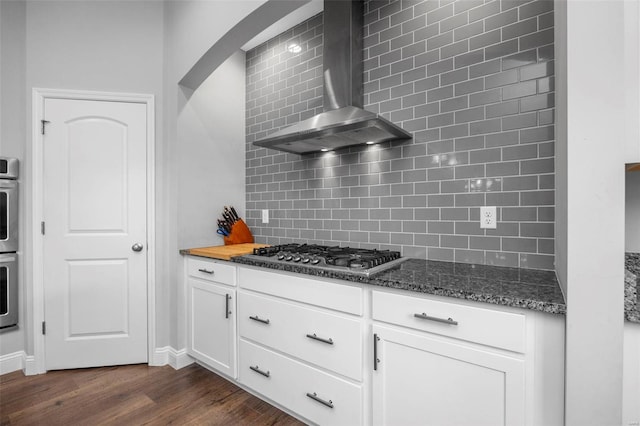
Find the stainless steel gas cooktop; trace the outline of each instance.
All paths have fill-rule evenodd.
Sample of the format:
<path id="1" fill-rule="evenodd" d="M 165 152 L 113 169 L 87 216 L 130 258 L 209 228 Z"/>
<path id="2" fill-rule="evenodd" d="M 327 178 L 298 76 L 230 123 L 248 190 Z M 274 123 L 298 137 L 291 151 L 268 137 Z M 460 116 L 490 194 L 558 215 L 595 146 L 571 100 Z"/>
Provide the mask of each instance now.
<path id="1" fill-rule="evenodd" d="M 244 256 L 260 262 L 296 264 L 315 269 L 322 269 L 332 271 L 340 271 L 351 275 L 370 276 L 396 266 L 406 260 L 396 251 L 330 246 L 299 244 L 286 244 L 254 249 L 253 255 Z"/>

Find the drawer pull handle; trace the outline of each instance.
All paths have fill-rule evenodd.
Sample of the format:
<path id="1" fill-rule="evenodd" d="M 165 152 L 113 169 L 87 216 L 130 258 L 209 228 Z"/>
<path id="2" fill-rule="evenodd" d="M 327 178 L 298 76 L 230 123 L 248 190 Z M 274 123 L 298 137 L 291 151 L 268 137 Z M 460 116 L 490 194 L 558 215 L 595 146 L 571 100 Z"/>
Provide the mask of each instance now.
<path id="1" fill-rule="evenodd" d="M 231 298 L 232 297 L 228 294 L 226 294 L 225 297 L 225 318 L 227 319 L 229 318 L 229 314 L 231 313 L 229 309 L 229 302 Z"/>
<path id="2" fill-rule="evenodd" d="M 199 269 L 198 270 L 198 271 L 204 273 L 212 275 L 214 274 L 214 270 L 210 270 L 202 268 L 201 268 Z"/>
<path id="3" fill-rule="evenodd" d="M 447 319 L 430 316 L 425 313 L 420 314 L 416 313 L 414 317 L 421 319 L 432 321 L 439 322 L 451 325 L 458 325 L 458 322 L 454 320 L 451 318 L 447 318 Z"/>
<path id="4" fill-rule="evenodd" d="M 332 400 L 326 401 L 318 397 L 316 393 L 314 392 L 313 394 L 309 393 L 306 393 L 306 396 L 330 408 L 334 408 L 334 406 Z"/>
<path id="5" fill-rule="evenodd" d="M 264 371 L 260 370 L 259 366 L 256 365 L 255 367 L 253 366 L 248 367 L 253 371 L 265 377 L 269 378 L 270 376 L 270 371 Z"/>
<path id="6" fill-rule="evenodd" d="M 315 334 L 306 334 L 306 337 L 311 339 L 315 340 L 328 344 L 333 345 L 334 342 L 333 341 L 331 338 L 327 339 L 326 339 L 319 337 L 314 333 Z"/>
<path id="7" fill-rule="evenodd" d="M 259 322 L 265 324 L 270 324 L 270 320 L 268 319 L 264 319 L 260 318 L 256 315 L 257 316 L 249 316 L 249 317 L 251 320 Z"/>
<path id="8" fill-rule="evenodd" d="M 377 371 L 378 364 L 380 361 L 378 357 L 378 350 L 377 343 L 380 339 L 376 333 L 374 333 L 373 344 L 373 355 L 374 371 Z"/>

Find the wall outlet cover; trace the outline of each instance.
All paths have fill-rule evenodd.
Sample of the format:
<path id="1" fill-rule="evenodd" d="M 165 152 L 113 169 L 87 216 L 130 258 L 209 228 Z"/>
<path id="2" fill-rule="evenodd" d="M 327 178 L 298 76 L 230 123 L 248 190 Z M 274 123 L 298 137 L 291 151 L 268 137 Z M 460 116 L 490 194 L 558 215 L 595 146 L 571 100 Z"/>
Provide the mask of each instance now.
<path id="1" fill-rule="evenodd" d="M 486 207 L 480 207 L 480 227 L 486 229 L 496 229 L 497 225 L 497 214 L 495 206 L 490 206 Z"/>
<path id="2" fill-rule="evenodd" d="M 267 209 L 263 209 L 262 212 L 262 223 L 264 224 L 268 224 L 269 222 L 269 210 Z"/>

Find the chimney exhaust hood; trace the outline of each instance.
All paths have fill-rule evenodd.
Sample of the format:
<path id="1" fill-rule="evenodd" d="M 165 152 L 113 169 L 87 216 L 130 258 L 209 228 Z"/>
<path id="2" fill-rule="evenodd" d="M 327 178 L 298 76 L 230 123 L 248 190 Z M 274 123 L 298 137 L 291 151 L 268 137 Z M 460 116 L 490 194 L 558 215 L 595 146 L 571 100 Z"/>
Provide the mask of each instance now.
<path id="1" fill-rule="evenodd" d="M 392 140 L 412 138 L 411 134 L 379 115 L 363 109 L 363 65 L 362 50 L 363 0 L 324 0 L 324 32 L 323 59 L 324 93 L 323 102 L 324 112 L 315 116 L 279 130 L 262 139 L 255 141 L 254 145 L 297 154 L 304 154 L 337 149 L 355 145 L 378 143 Z"/>

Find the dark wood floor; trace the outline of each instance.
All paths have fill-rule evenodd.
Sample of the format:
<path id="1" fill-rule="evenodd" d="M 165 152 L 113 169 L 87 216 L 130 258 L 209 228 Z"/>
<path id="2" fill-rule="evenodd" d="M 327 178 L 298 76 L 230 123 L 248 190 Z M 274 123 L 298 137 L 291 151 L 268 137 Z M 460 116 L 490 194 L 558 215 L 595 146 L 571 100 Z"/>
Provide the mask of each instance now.
<path id="1" fill-rule="evenodd" d="M 26 376 L 20 371 L 0 376 L 0 425 L 141 425 L 145 424 L 156 425 L 302 425 L 299 421 L 200 366 L 194 364 L 177 371 L 169 366 L 155 367 L 141 365 L 58 371 L 35 376 Z"/>

